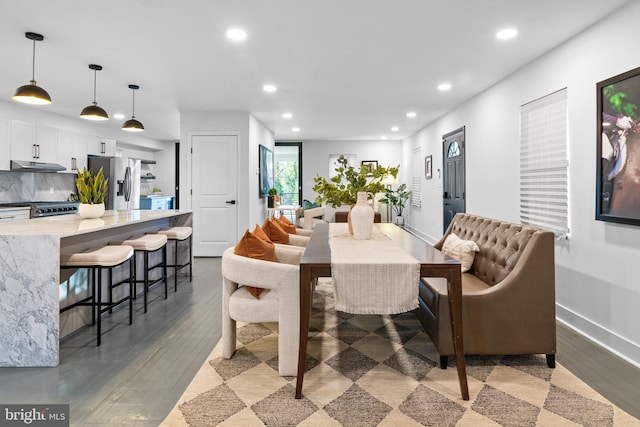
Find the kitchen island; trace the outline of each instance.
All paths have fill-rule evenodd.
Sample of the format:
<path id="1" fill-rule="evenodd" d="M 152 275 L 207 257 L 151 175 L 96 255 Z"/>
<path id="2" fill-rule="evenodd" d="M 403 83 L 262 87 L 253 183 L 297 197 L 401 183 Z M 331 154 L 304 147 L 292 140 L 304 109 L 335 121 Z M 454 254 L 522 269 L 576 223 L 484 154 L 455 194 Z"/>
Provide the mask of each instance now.
<path id="1" fill-rule="evenodd" d="M 83 219 L 78 215 L 67 215 L 23 220 L 0 224 L 0 367 L 44 367 L 57 366 L 59 361 L 60 315 L 60 252 L 75 252 L 172 226 L 192 226 L 192 212 L 187 210 L 133 210 L 129 211 L 107 211 L 103 217 L 96 219 Z"/>

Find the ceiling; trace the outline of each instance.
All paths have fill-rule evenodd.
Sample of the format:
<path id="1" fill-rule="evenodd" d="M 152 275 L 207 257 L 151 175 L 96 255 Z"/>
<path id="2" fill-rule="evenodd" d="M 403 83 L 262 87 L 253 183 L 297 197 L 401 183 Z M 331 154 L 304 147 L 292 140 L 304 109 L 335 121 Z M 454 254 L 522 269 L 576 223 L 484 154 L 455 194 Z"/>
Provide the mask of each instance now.
<path id="1" fill-rule="evenodd" d="M 40 109 L 75 118 L 93 99 L 93 72 L 87 67 L 91 62 L 105 67 L 97 73 L 97 103 L 108 112 L 112 119 L 99 125 L 119 134 L 121 124 L 132 115 L 132 94 L 128 84 L 140 85 L 135 97 L 135 115 L 146 127 L 145 136 L 163 141 L 180 139 L 180 111 L 248 111 L 275 133 L 277 140 L 377 140 L 384 136 L 391 140 L 402 139 L 595 23 L 629 1 L 625 0 L 440 0 L 118 0 L 102 1 L 70 0 L 28 0 L 0 2 L 0 50 L 4 58 L 0 73 L 0 95 L 9 101 L 15 89 L 31 80 L 32 42 L 23 36 L 27 30 L 45 35 L 44 41 L 36 43 L 36 81 L 51 94 L 53 103 Z M 244 42 L 233 42 L 224 37 L 228 28 L 241 26 L 249 35 Z M 505 27 L 517 27 L 519 36 L 506 42 L 495 39 L 495 32 Z M 276 93 L 265 93 L 261 88 L 268 82 L 278 86 Z M 453 87 L 444 93 L 436 89 L 441 82 L 449 82 Z M 125 113 L 126 119 L 113 120 L 114 113 Z M 294 114 L 290 120 L 282 117 L 284 111 Z M 406 117 L 408 110 L 418 114 L 412 119 Z"/>

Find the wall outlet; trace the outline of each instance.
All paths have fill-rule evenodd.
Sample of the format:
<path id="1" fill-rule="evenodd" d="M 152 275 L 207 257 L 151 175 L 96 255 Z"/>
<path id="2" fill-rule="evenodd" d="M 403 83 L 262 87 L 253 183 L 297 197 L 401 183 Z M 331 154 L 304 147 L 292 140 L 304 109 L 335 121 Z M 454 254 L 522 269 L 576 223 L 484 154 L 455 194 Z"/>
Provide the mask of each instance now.
<path id="1" fill-rule="evenodd" d="M 52 195 L 54 192 L 54 187 L 50 187 L 49 191 Z"/>

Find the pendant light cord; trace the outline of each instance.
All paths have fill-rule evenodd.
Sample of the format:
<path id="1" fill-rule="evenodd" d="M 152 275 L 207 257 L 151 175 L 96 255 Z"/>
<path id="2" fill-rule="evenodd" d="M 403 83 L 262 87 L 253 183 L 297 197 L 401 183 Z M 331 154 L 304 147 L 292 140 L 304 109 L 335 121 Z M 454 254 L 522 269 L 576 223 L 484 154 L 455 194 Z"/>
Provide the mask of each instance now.
<path id="1" fill-rule="evenodd" d="M 94 92 L 93 103 L 97 105 L 96 98 L 96 85 L 97 73 L 97 69 L 94 69 Z"/>
<path id="2" fill-rule="evenodd" d="M 32 81 L 35 82 L 35 57 L 36 41 L 37 40 L 33 39 L 33 48 L 32 53 L 33 51 L 32 58 Z"/>
<path id="3" fill-rule="evenodd" d="M 132 118 L 135 118 L 135 89 L 132 89 L 133 93 L 132 102 Z"/>

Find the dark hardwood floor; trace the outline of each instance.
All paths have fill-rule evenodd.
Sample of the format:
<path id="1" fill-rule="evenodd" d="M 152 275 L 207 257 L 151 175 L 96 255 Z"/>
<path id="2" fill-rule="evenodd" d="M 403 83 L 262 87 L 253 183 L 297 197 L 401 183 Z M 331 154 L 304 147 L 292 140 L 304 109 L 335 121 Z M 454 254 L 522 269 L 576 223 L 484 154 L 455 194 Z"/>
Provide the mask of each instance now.
<path id="1" fill-rule="evenodd" d="M 71 425 L 85 426 L 94 425 L 110 425 L 157 426 L 166 416 L 193 378 L 219 340 L 221 331 L 221 275 L 219 258 L 197 258 L 194 263 L 193 283 L 186 277 L 179 276 L 178 291 L 174 293 L 171 285 L 168 299 L 164 300 L 164 291 L 162 283 L 151 290 L 147 314 L 143 313 L 142 297 L 135 300 L 134 325 L 128 326 L 128 309 L 124 308 L 103 319 L 102 346 L 95 347 L 95 327 L 87 327 L 60 342 L 60 365 L 55 368 L 0 368 L 0 403 L 69 403 Z"/>
<path id="2" fill-rule="evenodd" d="M 148 313 L 143 315 L 141 298 L 137 299 L 133 326 L 127 326 L 127 310 L 120 310 L 105 318 L 102 345 L 95 347 L 95 329 L 89 326 L 70 337 L 62 340 L 60 365 L 55 368 L 0 368 L 0 403 L 70 403 L 71 425 L 84 426 L 157 426 L 168 414 L 218 341 L 221 331 L 221 278 L 219 258 L 195 258 L 193 283 L 181 276 L 177 293 L 170 291 L 168 300 L 164 300 L 162 285 L 152 290 Z M 640 370 L 584 338 L 567 327 L 558 324 L 558 361 L 604 396 L 634 416 L 640 419 Z"/>

